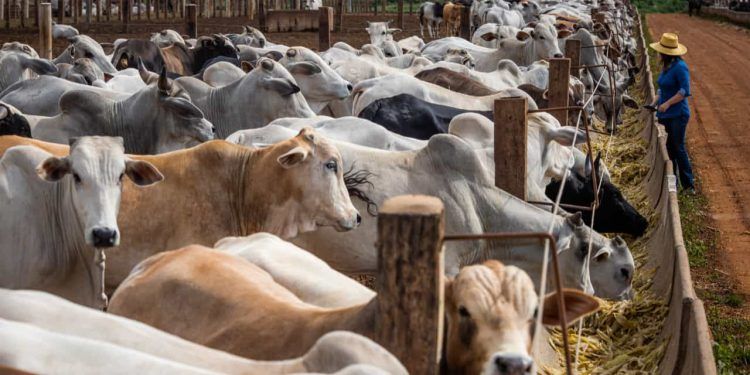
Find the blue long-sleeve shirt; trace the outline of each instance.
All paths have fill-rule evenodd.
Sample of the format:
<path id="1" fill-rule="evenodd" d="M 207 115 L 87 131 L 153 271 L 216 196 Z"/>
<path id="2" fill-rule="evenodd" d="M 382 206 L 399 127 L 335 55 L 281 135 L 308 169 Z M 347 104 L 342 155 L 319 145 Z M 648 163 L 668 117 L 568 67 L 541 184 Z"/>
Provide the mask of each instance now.
<path id="1" fill-rule="evenodd" d="M 687 101 L 687 97 L 691 96 L 690 85 L 690 73 L 687 65 L 683 59 L 675 59 L 666 70 L 661 73 L 658 79 L 659 91 L 658 89 L 659 100 L 658 105 L 662 104 L 678 93 L 680 93 L 686 98 L 674 104 L 665 112 L 658 112 L 657 117 L 661 119 L 674 118 L 684 116 L 690 117 L 690 109 Z"/>

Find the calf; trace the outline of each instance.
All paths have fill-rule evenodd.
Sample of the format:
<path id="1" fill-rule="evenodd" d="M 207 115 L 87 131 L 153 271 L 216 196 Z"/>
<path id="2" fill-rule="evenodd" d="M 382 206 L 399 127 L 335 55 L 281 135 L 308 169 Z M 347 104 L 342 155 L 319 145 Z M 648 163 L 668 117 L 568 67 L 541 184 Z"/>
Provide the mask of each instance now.
<path id="1" fill-rule="evenodd" d="M 95 262 L 95 250 L 119 245 L 121 238 L 117 220 L 123 180 L 126 175 L 137 186 L 148 186 L 161 181 L 163 177 L 156 167 L 145 161 L 132 160 L 124 155 L 122 138 L 85 137 L 71 140 L 70 155 L 58 157 L 33 146 L 20 146 L 7 149 L 0 160 L 0 210 L 7 214 L 0 216 L 0 270 L 0 287 L 12 288 L 37 289 L 60 295 L 77 303 L 101 308 L 106 302 L 103 287 L 103 259 Z"/>
<path id="2" fill-rule="evenodd" d="M 365 303 L 341 308 L 328 309 L 304 303 L 260 268 L 242 259 L 223 252 L 199 246 L 190 246 L 151 257 L 137 266 L 113 297 L 110 312 L 144 322 L 192 341 L 248 358 L 265 359 L 283 359 L 298 356 L 308 350 L 325 333 L 338 329 L 350 330 L 373 338 L 379 317 L 379 295 Z M 529 355 L 537 298 L 532 281 L 522 270 L 493 261 L 463 268 L 457 276 L 445 282 L 446 318 L 445 356 L 450 373 L 480 373 L 482 369 L 489 368 L 503 373 L 509 369 L 516 371 L 516 362 L 523 361 L 522 371 L 534 365 Z M 597 301 L 576 291 L 565 291 L 566 315 L 571 322 L 598 309 Z M 559 323 L 554 303 L 549 300 L 542 314 L 545 324 Z M 161 309 L 143 309 L 158 303 Z M 297 283 L 303 285 L 309 281 L 298 277 Z"/>

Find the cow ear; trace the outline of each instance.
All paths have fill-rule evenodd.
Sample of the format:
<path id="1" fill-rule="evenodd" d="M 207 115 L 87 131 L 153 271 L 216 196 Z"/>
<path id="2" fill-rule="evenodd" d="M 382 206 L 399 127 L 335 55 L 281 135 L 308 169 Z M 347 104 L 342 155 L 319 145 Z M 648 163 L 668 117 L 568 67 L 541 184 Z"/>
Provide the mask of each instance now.
<path id="1" fill-rule="evenodd" d="M 497 39 L 497 34 L 492 32 L 488 32 L 480 36 L 481 38 L 482 39 L 486 41 L 491 41 Z"/>
<path id="2" fill-rule="evenodd" d="M 140 186 L 149 186 L 157 183 L 163 180 L 164 177 L 157 168 L 150 163 L 145 161 L 135 160 L 126 160 L 126 164 L 125 173 L 134 184 Z"/>
<path id="3" fill-rule="evenodd" d="M 570 146 L 580 144 L 586 142 L 587 138 L 584 130 L 580 129 L 576 130 L 576 128 L 572 127 L 562 127 L 550 132 L 551 139 L 563 146 Z"/>
<path id="4" fill-rule="evenodd" d="M 300 92 L 300 88 L 294 83 L 287 79 L 277 78 L 266 78 L 262 80 L 262 85 L 266 88 L 277 92 L 283 96 L 287 96 L 295 94 Z"/>
<path id="5" fill-rule="evenodd" d="M 598 262 L 604 261 L 604 260 L 608 259 L 612 252 L 610 248 L 606 247 L 602 247 L 594 254 L 593 258 Z"/>
<path id="6" fill-rule="evenodd" d="M 298 146 L 277 158 L 278 163 L 283 167 L 287 169 L 291 168 L 297 165 L 305 160 L 308 156 L 308 152 L 305 148 Z"/>
<path id="7" fill-rule="evenodd" d="M 545 100 L 546 100 L 550 99 L 548 97 L 548 90 L 545 90 L 542 94 L 542 98 Z"/>
<path id="8" fill-rule="evenodd" d="M 290 73 L 294 74 L 311 75 L 321 73 L 321 68 L 316 64 L 311 62 L 303 61 L 301 62 L 296 62 L 288 64 L 287 68 Z"/>
<path id="9" fill-rule="evenodd" d="M 630 108 L 635 109 L 639 108 L 638 104 L 633 98 L 626 94 L 622 94 L 622 102 L 625 106 Z"/>
<path id="10" fill-rule="evenodd" d="M 579 319 L 600 310 L 600 305 L 597 299 L 577 290 L 569 289 L 563 289 L 563 298 L 565 306 L 564 312 L 566 317 L 566 322 L 569 326 Z M 561 322 L 560 320 L 558 302 L 556 293 L 552 293 L 545 296 L 544 309 L 542 319 L 543 324 L 548 325 L 555 325 L 559 326 Z"/>
<path id="11" fill-rule="evenodd" d="M 567 222 L 573 226 L 574 227 L 579 227 L 584 225 L 581 212 L 576 212 L 576 213 L 568 215 L 566 218 Z"/>
<path id="12" fill-rule="evenodd" d="M 55 182 L 59 180 L 71 171 L 70 161 L 66 158 L 50 157 L 41 163 L 36 170 L 37 174 L 40 178 L 49 182 Z"/>
<path id="13" fill-rule="evenodd" d="M 564 30 L 558 30 L 557 35 L 558 38 L 563 39 L 561 38 L 566 38 L 573 34 L 570 31 L 566 29 Z"/>
<path id="14" fill-rule="evenodd" d="M 584 166 L 584 175 L 587 177 L 591 176 L 592 170 L 592 164 L 591 157 L 590 153 L 587 153 L 586 156 Z"/>
<path id="15" fill-rule="evenodd" d="M 597 154 L 597 156 L 594 161 L 593 166 L 594 164 L 594 168 L 593 170 L 597 175 L 597 177 L 601 177 L 601 152 L 600 150 Z"/>
<path id="16" fill-rule="evenodd" d="M 252 71 L 254 68 L 253 64 L 247 61 L 241 61 L 241 68 L 245 73 Z"/>
<path id="17" fill-rule="evenodd" d="M 516 35 L 516 39 L 523 41 L 529 38 L 531 35 L 525 31 L 521 30 L 519 31 L 518 31 Z"/>

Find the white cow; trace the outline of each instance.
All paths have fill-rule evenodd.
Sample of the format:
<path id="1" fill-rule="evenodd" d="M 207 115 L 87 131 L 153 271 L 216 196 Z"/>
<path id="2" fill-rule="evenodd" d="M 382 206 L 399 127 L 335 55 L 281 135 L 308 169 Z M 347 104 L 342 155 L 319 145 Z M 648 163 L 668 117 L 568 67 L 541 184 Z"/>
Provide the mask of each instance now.
<path id="1" fill-rule="evenodd" d="M 117 222 L 122 184 L 125 175 L 138 186 L 148 186 L 163 180 L 161 173 L 148 162 L 131 160 L 124 155 L 123 139 L 119 138 L 95 137 L 83 137 L 71 140 L 70 156 L 59 158 L 33 146 L 19 146 L 8 149 L 0 160 L 0 210 L 6 214 L 0 216 L 0 287 L 19 289 L 24 288 L 44 290 L 88 306 L 103 307 L 102 302 L 107 303 L 103 292 L 103 258 L 102 249 L 117 246 L 121 240 Z"/>
<path id="2" fill-rule="evenodd" d="M 421 52 L 435 61 L 441 60 L 450 48 L 462 48 L 467 50 L 473 57 L 477 59 L 476 70 L 484 72 L 495 70 L 499 61 L 503 59 L 509 59 L 520 65 L 529 65 L 536 61 L 562 57 L 563 55 L 558 45 L 557 38 L 563 38 L 569 35 L 568 31 L 557 31 L 553 25 L 540 22 L 535 25 L 533 29 L 528 32 L 522 30 L 518 32 L 516 38 L 502 41 L 497 48 L 488 48 L 476 45 L 462 38 L 455 37 L 445 38 L 428 43 Z"/>
<path id="3" fill-rule="evenodd" d="M 28 52 L 21 52 L 14 50 L 5 49 L 0 51 L 0 93 L 4 90 L 15 83 L 33 78 L 39 75 L 57 73 L 57 68 L 53 63 L 47 60 L 41 59 Z"/>
<path id="4" fill-rule="evenodd" d="M 524 97 L 529 99 L 529 109 L 536 109 L 536 103 L 524 92 L 514 88 L 507 88 L 495 94 L 479 97 L 455 92 L 444 87 L 420 80 L 411 76 L 400 74 L 402 75 L 390 75 L 366 80 L 357 84 L 353 92 L 353 101 L 352 114 L 356 116 L 370 104 L 380 99 L 388 98 L 403 94 L 409 94 L 430 103 L 468 110 L 483 111 L 491 111 L 496 99 L 508 97 Z"/>
<path id="5" fill-rule="evenodd" d="M 245 237 L 227 237 L 217 242 L 213 247 L 240 257 L 258 266 L 270 274 L 276 282 L 288 289 L 304 302 L 314 305 L 328 308 L 345 307 L 367 303 L 375 296 L 375 292 L 350 278 L 332 269 L 323 261 L 306 251 L 269 233 L 258 233 Z"/>
<path id="6" fill-rule="evenodd" d="M 334 100 L 341 100 L 347 98 L 352 90 L 352 84 L 344 79 L 325 62 L 319 55 L 307 48 L 303 47 L 290 47 L 279 62 L 282 65 L 292 74 L 308 104 L 315 113 L 319 113 L 330 102 Z"/>
<path id="7" fill-rule="evenodd" d="M 174 44 L 178 44 L 186 45 L 185 41 L 181 35 L 177 31 L 170 29 L 165 29 L 161 31 L 152 34 L 150 40 L 155 43 L 161 48 L 168 47 Z"/>

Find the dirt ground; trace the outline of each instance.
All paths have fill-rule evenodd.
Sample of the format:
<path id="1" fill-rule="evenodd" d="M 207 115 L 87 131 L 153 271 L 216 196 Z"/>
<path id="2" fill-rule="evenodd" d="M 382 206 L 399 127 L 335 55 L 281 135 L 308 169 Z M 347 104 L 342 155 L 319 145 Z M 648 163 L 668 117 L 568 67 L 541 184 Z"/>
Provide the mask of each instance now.
<path id="1" fill-rule="evenodd" d="M 186 33 L 186 25 L 180 20 L 146 20 L 143 14 L 144 20 L 133 20 L 129 26 L 129 33 L 122 33 L 122 24 L 114 22 L 110 24 L 92 24 L 89 30 L 85 24 L 76 25 L 80 32 L 93 37 L 100 42 L 112 42 L 118 38 L 147 38 L 150 34 L 166 28 L 171 28 L 181 33 Z M 345 15 L 341 31 L 331 33 L 332 44 L 338 41 L 345 41 L 350 44 L 357 47 L 369 42 L 369 36 L 365 30 L 368 21 L 382 21 L 393 20 L 392 27 L 396 27 L 396 14 L 388 14 L 375 16 L 371 14 L 357 14 L 355 15 Z M 233 18 L 210 18 L 198 20 L 198 35 L 209 35 L 213 33 L 238 33 L 242 31 L 241 26 L 248 25 L 257 26 L 257 22 L 241 17 Z M 318 50 L 318 32 L 295 32 L 293 33 L 267 33 L 266 37 L 272 42 L 292 46 L 299 45 Z M 29 28 L 24 30 L 14 29 L 8 30 L 0 29 L 0 42 L 17 41 L 29 44 L 35 48 L 39 48 L 38 30 Z M 404 31 L 395 35 L 397 39 L 419 34 L 418 20 L 416 14 L 411 16 L 406 14 L 404 18 Z M 67 47 L 67 42 L 63 40 L 58 40 L 54 42 L 53 54 L 57 55 Z"/>
<path id="2" fill-rule="evenodd" d="M 742 294 L 750 296 L 750 130 L 749 126 L 750 94 L 750 33 L 745 29 L 700 18 L 690 18 L 685 14 L 648 14 L 648 23 L 655 39 L 664 32 L 677 32 L 681 42 L 689 48 L 685 58 L 691 70 L 693 96 L 690 100 L 692 115 L 688 128 L 688 148 L 696 171 L 701 181 L 702 192 L 707 196 L 713 221 L 717 228 L 721 245 L 720 265 L 737 281 Z"/>

